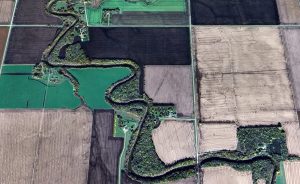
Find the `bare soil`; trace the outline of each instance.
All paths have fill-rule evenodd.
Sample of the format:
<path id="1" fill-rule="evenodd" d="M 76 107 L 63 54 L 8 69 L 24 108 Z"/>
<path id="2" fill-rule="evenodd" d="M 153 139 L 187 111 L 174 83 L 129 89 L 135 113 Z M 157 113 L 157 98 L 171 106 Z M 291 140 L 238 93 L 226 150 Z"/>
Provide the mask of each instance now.
<path id="1" fill-rule="evenodd" d="M 251 171 L 242 171 L 244 172 L 238 171 L 228 166 L 220 166 L 218 167 L 210 167 L 204 168 L 202 169 L 203 173 L 203 184 L 221 184 L 219 183 L 226 184 L 253 184 Z"/>
<path id="2" fill-rule="evenodd" d="M 6 24 L 10 23 L 12 15 L 13 10 L 14 2 L 13 0 L 1 0 L 0 3 L 0 23 L 4 23 Z"/>
<path id="3" fill-rule="evenodd" d="M 285 131 L 286 135 L 287 146 L 289 154 L 294 155 L 300 156 L 300 130 L 299 123 L 297 122 L 289 122 L 291 123 L 287 123 L 283 124 L 283 127 Z"/>
<path id="4" fill-rule="evenodd" d="M 62 22 L 59 18 L 55 17 L 52 15 L 47 14 L 46 9 L 46 4 L 50 1 L 48 0 L 20 0 L 18 3 L 15 14 L 14 23 L 17 24 L 53 24 L 55 25 L 62 24 Z"/>
<path id="5" fill-rule="evenodd" d="M 300 162 L 298 161 L 284 161 L 284 171 L 286 182 L 286 184 L 297 184 L 299 183 L 300 169 Z"/>
<path id="6" fill-rule="evenodd" d="M 118 165 L 119 157 L 123 147 L 123 140 L 118 138 L 113 137 L 114 116 L 114 112 L 111 110 L 96 110 L 94 113 L 92 136 L 91 151 L 89 173 L 89 177 L 88 184 L 98 184 L 104 181 L 110 184 L 117 183 L 118 171 Z"/>
<path id="7" fill-rule="evenodd" d="M 276 0 L 277 2 L 278 9 L 280 20 L 281 23 L 286 24 L 295 24 L 300 23 L 300 4 L 298 0 Z"/>
<path id="8" fill-rule="evenodd" d="M 194 29 L 195 39 L 197 46 L 197 56 L 198 68 L 201 78 L 199 78 L 200 110 L 202 121 L 235 121 L 240 123 L 240 125 L 258 125 L 277 124 L 277 122 L 291 122 L 296 121 L 296 115 L 294 108 L 292 93 L 287 73 L 286 62 L 284 55 L 284 49 L 281 42 L 279 31 L 277 28 L 267 27 L 228 27 L 199 27 Z"/>
<path id="9" fill-rule="evenodd" d="M 156 152 L 161 160 L 166 164 L 170 164 L 182 159 L 187 158 L 194 158 L 196 155 L 194 144 L 194 130 L 192 122 L 180 121 L 166 120 L 161 123 L 160 126 L 152 131 L 152 140 L 153 140 Z"/>
<path id="10" fill-rule="evenodd" d="M 193 112 L 193 102 L 192 79 L 190 66 L 183 66 L 157 65 L 153 66 L 147 65 L 145 68 L 145 75 L 144 73 L 145 81 L 144 88 L 147 95 L 152 98 L 154 102 L 161 103 L 170 103 L 175 104 L 176 108 L 178 114 L 186 116 L 191 116 Z"/>
<path id="11" fill-rule="evenodd" d="M 7 40 L 8 28 L 4 27 L 2 28 L 0 28 L 0 63 L 3 63 L 1 62 L 2 60 L 3 54 L 5 46 Z"/>
<path id="12" fill-rule="evenodd" d="M 53 40 L 55 37 L 58 30 L 57 28 L 27 28 L 29 27 L 23 28 L 17 27 L 12 29 L 10 40 L 5 61 L 6 64 L 35 64 L 39 62 L 42 56 L 42 53 Z"/>
<path id="13" fill-rule="evenodd" d="M 52 184 L 54 180 L 55 183 L 78 184 L 84 184 L 87 182 L 90 148 L 90 143 L 92 124 L 92 113 L 84 109 L 79 109 L 75 111 L 71 110 L 0 110 L 0 146 L 2 150 L 0 153 L 0 183 L 18 184 L 23 183 L 35 183 Z"/>
<path id="14" fill-rule="evenodd" d="M 199 129 L 200 130 L 199 137 L 199 144 L 200 152 L 202 153 L 214 151 L 227 150 L 236 150 L 238 142 L 237 135 L 237 125 L 233 123 L 223 124 L 219 124 L 215 123 L 217 124 L 200 124 Z"/>

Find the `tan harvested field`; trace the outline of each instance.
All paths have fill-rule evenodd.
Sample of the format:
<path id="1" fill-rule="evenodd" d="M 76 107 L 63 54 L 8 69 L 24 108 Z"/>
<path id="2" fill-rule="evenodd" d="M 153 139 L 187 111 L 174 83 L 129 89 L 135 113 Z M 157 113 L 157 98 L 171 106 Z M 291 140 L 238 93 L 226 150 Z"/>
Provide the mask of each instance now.
<path id="1" fill-rule="evenodd" d="M 284 49 L 280 38 L 279 29 L 270 27 L 221 27 L 198 27 L 194 29 L 197 46 L 197 57 L 198 69 L 202 76 L 199 82 L 200 106 L 201 121 L 205 122 L 214 121 L 233 121 L 237 122 L 241 125 L 258 125 L 275 124 L 278 122 L 291 122 L 296 121 L 296 114 L 294 110 L 294 105 L 286 68 L 286 61 L 284 57 Z"/>
<path id="2" fill-rule="evenodd" d="M 287 146 L 289 154 L 294 155 L 300 156 L 300 132 L 299 123 L 297 122 L 292 122 L 284 124 L 283 123 L 283 127 L 285 131 L 286 135 Z"/>
<path id="3" fill-rule="evenodd" d="M 286 184 L 298 184 L 300 183 L 299 179 L 300 173 L 300 161 L 284 161 L 284 171 L 286 182 Z"/>
<path id="4" fill-rule="evenodd" d="M 47 110 L 43 112 L 42 110 L 0 110 L 0 166 L 0 183 L 19 184 L 35 183 L 50 184 L 56 183 L 75 184 L 85 184 L 87 181 L 89 162 L 92 119 L 92 112 L 81 109 L 76 111 L 68 110 Z"/>
<path id="5" fill-rule="evenodd" d="M 277 2 L 278 11 L 279 11 L 280 22 L 284 24 L 295 24 L 300 23 L 300 4 L 299 0 L 276 0 Z"/>
<path id="6" fill-rule="evenodd" d="M 182 159 L 187 158 L 193 158 L 196 156 L 195 147 L 194 130 L 192 122 L 183 121 L 165 120 L 160 125 L 160 126 L 152 131 L 152 140 L 153 140 L 156 152 L 161 160 L 166 164 L 170 164 Z"/>
<path id="7" fill-rule="evenodd" d="M 228 124 L 200 124 L 199 128 L 200 132 L 199 137 L 199 144 L 200 152 L 202 153 L 214 151 L 227 150 L 236 150 L 238 141 L 237 136 L 237 125 L 232 123 Z"/>
<path id="8" fill-rule="evenodd" d="M 177 112 L 185 116 L 191 116 L 193 112 L 193 103 L 192 80 L 191 69 L 189 65 L 183 66 L 175 65 L 177 66 L 161 65 L 147 65 L 145 68 L 145 86 L 144 86 L 146 94 L 151 98 L 152 98 L 154 102 L 161 103 L 172 103 L 176 105 Z"/>
<path id="9" fill-rule="evenodd" d="M 286 54 L 288 57 L 289 70 L 294 90 L 294 94 L 295 104 L 297 110 L 300 110 L 300 61 L 300 51 L 299 53 L 300 47 L 300 29 L 286 28 L 282 29 L 281 28 L 282 36 L 283 40 L 286 47 Z"/>
<path id="10" fill-rule="evenodd" d="M 2 61 L 2 59 L 5 46 L 7 38 L 8 30 L 8 28 L 4 27 L 2 28 L 0 28 L 0 63 L 2 63 L 1 59 Z"/>
<path id="11" fill-rule="evenodd" d="M 203 184 L 253 184 L 251 171 L 243 171 L 243 172 L 235 170 L 232 168 L 228 166 L 220 166 L 218 167 L 210 167 L 204 168 L 202 169 L 203 173 Z"/>
<path id="12" fill-rule="evenodd" d="M 10 22 L 12 15 L 13 8 L 14 4 L 14 1 L 12 0 L 0 0 L 0 23 L 10 23 Z"/>

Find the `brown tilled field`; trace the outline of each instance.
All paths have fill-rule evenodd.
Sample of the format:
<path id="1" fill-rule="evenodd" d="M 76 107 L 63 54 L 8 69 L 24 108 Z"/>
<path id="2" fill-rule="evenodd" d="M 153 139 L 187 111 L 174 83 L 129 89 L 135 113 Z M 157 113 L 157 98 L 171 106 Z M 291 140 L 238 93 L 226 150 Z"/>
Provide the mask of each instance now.
<path id="1" fill-rule="evenodd" d="M 300 166 L 300 161 L 284 161 L 284 171 L 286 182 L 286 184 L 297 184 L 299 183 L 300 169 L 299 170 Z"/>
<path id="2" fill-rule="evenodd" d="M 199 82 L 200 104 L 201 117 L 203 122 L 216 121 L 234 121 L 238 122 L 242 125 L 259 125 L 274 124 L 278 122 L 288 122 L 296 120 L 292 95 L 286 69 L 286 61 L 284 57 L 284 51 L 278 28 L 264 27 L 228 27 L 199 27 L 194 29 L 194 32 L 197 45 L 197 53 L 198 69 L 202 77 Z"/>
<path id="3" fill-rule="evenodd" d="M 232 123 L 228 124 L 200 124 L 199 128 L 200 132 L 199 137 L 199 142 L 200 152 L 203 153 L 212 151 L 229 150 L 236 150 L 238 141 L 237 136 L 237 125 Z"/>
<path id="4" fill-rule="evenodd" d="M 160 126 L 152 131 L 152 140 L 153 140 L 156 152 L 161 160 L 166 164 L 170 164 L 182 159 L 187 158 L 192 158 L 196 156 L 195 149 L 194 140 L 194 130 L 192 122 L 182 121 L 164 120 L 160 125 Z"/>
<path id="5" fill-rule="evenodd" d="M 0 3 L 0 23 L 6 23 L 6 24 L 10 23 L 12 15 L 13 8 L 14 4 L 14 1 L 12 0 L 1 0 Z"/>
<path id="6" fill-rule="evenodd" d="M 291 123 L 287 123 L 283 124 L 283 127 L 286 133 L 286 136 L 287 146 L 289 154 L 300 156 L 300 132 L 299 123 L 297 122 L 289 122 Z"/>
<path id="7" fill-rule="evenodd" d="M 59 183 L 86 184 L 87 180 L 90 151 L 90 145 L 92 122 L 92 112 L 82 109 L 74 111 L 70 110 L 0 110 L 0 147 L 2 148 L 0 152 L 0 183 L 18 184 L 23 183 L 44 183 L 42 184 Z"/>
<path id="8" fill-rule="evenodd" d="M 202 169 L 203 173 L 203 184 L 253 184 L 252 177 L 252 173 L 249 171 L 244 171 L 242 172 L 235 170 L 232 168 L 228 166 L 220 166 L 218 167 L 210 167 L 204 168 Z"/>
<path id="9" fill-rule="evenodd" d="M 8 28 L 2 27 L 4 28 L 0 28 L 0 64 L 3 56 L 3 54 L 7 38 L 8 30 Z"/>
<path id="10" fill-rule="evenodd" d="M 299 0 L 276 0 L 277 2 L 278 11 L 279 11 L 280 22 L 284 24 L 293 24 L 300 23 L 300 7 Z"/>
<path id="11" fill-rule="evenodd" d="M 156 65 L 152 66 L 148 65 L 145 68 L 145 91 L 147 95 L 155 101 L 153 102 L 162 103 L 172 103 L 176 105 L 177 113 L 181 114 L 185 116 L 191 116 L 193 112 L 193 101 L 192 82 L 191 69 L 189 65 L 183 66 L 184 65 L 178 66 L 179 65 L 174 66 L 168 65 Z"/>

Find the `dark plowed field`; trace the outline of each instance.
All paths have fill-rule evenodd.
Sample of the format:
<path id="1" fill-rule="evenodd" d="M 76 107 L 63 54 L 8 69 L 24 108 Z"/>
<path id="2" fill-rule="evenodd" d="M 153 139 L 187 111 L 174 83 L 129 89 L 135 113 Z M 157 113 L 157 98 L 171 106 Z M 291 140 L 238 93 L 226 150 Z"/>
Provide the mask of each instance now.
<path id="1" fill-rule="evenodd" d="M 94 121 L 93 125 L 92 134 L 91 152 L 88 184 L 99 184 L 103 183 L 112 184 L 117 183 L 118 171 L 118 164 L 119 156 L 122 150 L 123 146 L 123 140 L 121 139 L 113 138 L 113 124 L 114 112 L 111 110 L 96 110 L 94 113 Z"/>
<path id="2" fill-rule="evenodd" d="M 60 20 L 60 19 L 57 18 L 53 16 L 47 14 L 45 9 L 46 5 L 46 3 L 50 1 L 48 0 L 20 0 L 18 3 L 17 8 L 15 14 L 14 23 L 17 24 L 62 24 Z"/>
<path id="3" fill-rule="evenodd" d="M 55 37 L 58 30 L 59 29 L 53 28 L 13 28 L 12 31 L 9 44 L 5 61 L 6 64 L 34 64 L 40 61 L 42 54 L 42 53 L 52 41 Z"/>
<path id="4" fill-rule="evenodd" d="M 2 62 L 2 60 L 4 49 L 6 42 L 8 32 L 8 28 L 7 28 L 3 27 L 5 28 L 0 28 L 0 66 Z"/>
<path id="5" fill-rule="evenodd" d="M 131 12 L 125 12 L 121 14 L 117 14 L 113 15 L 111 20 L 113 25 L 188 25 L 189 21 L 187 13 L 161 13 Z"/>
<path id="6" fill-rule="evenodd" d="M 110 59 L 116 58 L 119 59 L 131 59 L 141 65 L 186 65 L 190 63 L 189 28 L 89 28 L 90 36 L 90 42 L 85 42 L 81 44 L 88 57 L 95 59 L 103 58 Z"/>
<path id="7" fill-rule="evenodd" d="M 277 10 L 277 6 L 275 0 L 214 0 L 191 0 L 192 16 L 192 21 L 194 25 L 212 25 L 216 24 L 223 25 L 232 25 L 237 24 L 241 25 L 264 24 L 279 24 L 279 19 Z"/>

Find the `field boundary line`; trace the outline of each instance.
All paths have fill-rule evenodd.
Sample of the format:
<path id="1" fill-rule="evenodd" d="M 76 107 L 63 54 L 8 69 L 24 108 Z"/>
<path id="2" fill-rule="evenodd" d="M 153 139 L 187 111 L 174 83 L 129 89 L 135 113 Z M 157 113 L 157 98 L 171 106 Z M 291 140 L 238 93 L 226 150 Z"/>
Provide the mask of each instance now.
<path id="1" fill-rule="evenodd" d="M 87 27 L 89 27 L 89 25 L 87 13 L 86 2 L 84 2 L 85 16 Z"/>
<path id="2" fill-rule="evenodd" d="M 50 25 L 46 24 L 12 24 L 11 27 L 26 27 L 24 28 L 29 27 L 39 27 L 54 28 L 61 28 L 64 26 L 62 25 L 54 25 L 48 24 Z M 0 24 L 0 27 L 8 27 L 11 25 Z"/>
<path id="3" fill-rule="evenodd" d="M 196 113 L 196 110 L 198 110 L 197 105 L 197 99 L 196 94 L 197 96 L 196 81 L 197 80 L 196 77 L 195 63 L 196 61 L 194 55 L 193 33 L 193 29 L 191 11 L 191 0 L 187 0 L 188 7 L 189 23 L 189 32 L 190 44 L 191 64 L 192 80 L 193 100 L 193 104 L 194 120 L 193 118 L 194 124 L 194 138 L 195 142 L 194 143 L 196 155 L 195 154 L 196 158 L 196 183 L 199 184 L 200 184 L 200 179 L 199 170 L 198 166 L 199 162 L 199 138 L 198 134 L 199 130 L 198 120 L 197 117 L 198 113 Z"/>
<path id="4" fill-rule="evenodd" d="M 192 118 L 183 118 L 185 117 L 181 118 L 176 118 L 168 117 L 164 117 L 162 118 L 158 118 L 162 121 L 168 120 L 181 121 L 193 121 L 196 119 Z"/>
<path id="5" fill-rule="evenodd" d="M 5 59 L 6 57 L 8 47 L 11 33 L 13 23 L 15 15 L 17 5 L 19 1 L 20 0 L 15 0 L 14 7 L 12 15 L 10 22 L 9 28 L 6 41 L 5 46 L 3 52 L 3 54 L 0 66 L 0 77 L 2 72 L 2 67 Z"/>

